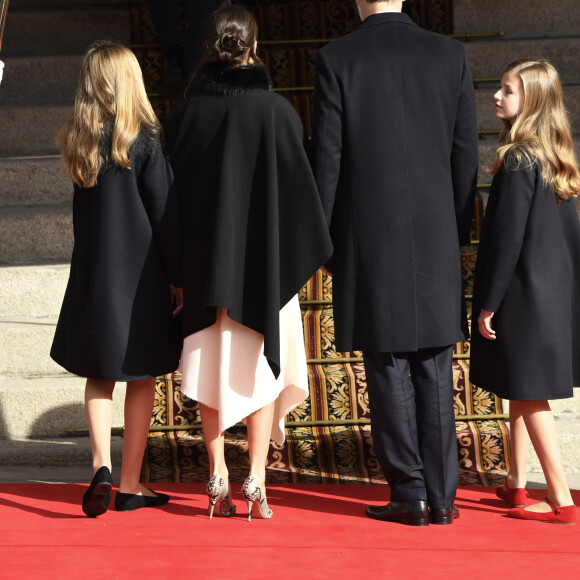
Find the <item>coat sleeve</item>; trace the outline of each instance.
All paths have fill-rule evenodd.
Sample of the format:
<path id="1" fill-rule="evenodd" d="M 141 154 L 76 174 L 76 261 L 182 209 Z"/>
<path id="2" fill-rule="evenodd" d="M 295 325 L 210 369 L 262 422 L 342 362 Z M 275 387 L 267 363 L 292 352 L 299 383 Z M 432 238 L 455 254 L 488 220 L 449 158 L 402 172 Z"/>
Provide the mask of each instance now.
<path id="1" fill-rule="evenodd" d="M 469 243 L 473 215 L 475 194 L 476 190 L 479 153 L 478 145 L 475 93 L 464 48 L 462 45 L 463 65 L 460 91 L 454 128 L 451 164 L 456 219 L 460 244 L 465 245 Z"/>
<path id="2" fill-rule="evenodd" d="M 176 286 L 182 287 L 181 258 L 181 228 L 177 195 L 175 189 L 172 170 L 164 154 L 159 135 L 156 135 L 150 149 L 149 153 L 143 163 L 139 177 L 141 194 L 161 259 L 169 281 Z"/>
<path id="3" fill-rule="evenodd" d="M 490 222 L 485 225 L 486 247 L 482 274 L 481 307 L 492 312 L 497 311 L 513 278 L 525 238 L 527 223 L 535 188 L 535 172 L 529 168 L 518 170 L 506 166 L 504 160 L 503 174 L 493 201 L 489 200 L 488 210 L 494 212 L 484 218 Z"/>
<path id="4" fill-rule="evenodd" d="M 342 114 L 341 95 L 337 80 L 323 52 L 321 50 L 317 55 L 314 100 L 313 131 L 313 158 L 314 172 L 323 207 L 327 222 L 330 226 L 340 171 L 342 144 Z"/>

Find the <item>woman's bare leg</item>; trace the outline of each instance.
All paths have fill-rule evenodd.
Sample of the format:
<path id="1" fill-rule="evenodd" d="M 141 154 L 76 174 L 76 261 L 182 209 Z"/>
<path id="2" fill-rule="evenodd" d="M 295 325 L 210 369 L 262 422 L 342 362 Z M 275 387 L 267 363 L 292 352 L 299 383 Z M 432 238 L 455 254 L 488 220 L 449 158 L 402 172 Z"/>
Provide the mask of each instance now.
<path id="1" fill-rule="evenodd" d="M 219 415 L 218 411 L 199 403 L 200 414 L 202 423 L 205 443 L 208 452 L 210 477 L 215 474 L 226 480 L 228 479 L 228 471 L 225 459 L 225 442 L 224 433 L 220 432 L 219 427 Z"/>
<path id="2" fill-rule="evenodd" d="M 246 417 L 250 460 L 250 470 L 249 475 L 255 477 L 261 482 L 265 482 L 265 470 L 270 443 L 270 439 L 275 402 L 272 403 Z"/>

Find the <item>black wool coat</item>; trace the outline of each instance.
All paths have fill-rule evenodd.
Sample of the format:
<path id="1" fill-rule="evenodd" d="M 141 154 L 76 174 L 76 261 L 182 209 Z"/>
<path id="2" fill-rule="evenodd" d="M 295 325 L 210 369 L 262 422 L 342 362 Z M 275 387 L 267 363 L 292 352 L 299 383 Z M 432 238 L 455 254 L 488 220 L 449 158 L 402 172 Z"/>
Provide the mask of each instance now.
<path id="1" fill-rule="evenodd" d="M 69 279 L 51 350 L 51 358 L 72 373 L 89 378 L 116 381 L 139 380 L 171 372 L 177 368 L 181 348 L 179 331 L 173 318 L 169 282 L 181 287 L 180 256 L 181 250 L 179 212 L 172 173 L 162 149 L 159 135 L 143 133 L 130 151 L 133 167 L 128 171 L 110 166 L 100 174 L 96 186 L 86 189 L 75 185 L 73 203 L 74 246 Z"/>
<path id="2" fill-rule="evenodd" d="M 315 173 L 334 245 L 333 270 L 333 298 L 337 349 L 344 351 L 361 350 L 395 352 L 450 345 L 466 337 L 467 329 L 463 298 L 459 246 L 469 241 L 478 163 L 478 149 L 474 91 L 463 46 L 455 40 L 419 29 L 404 13 L 384 13 L 368 16 L 357 30 L 322 48 L 317 58 L 313 135 Z"/>
<path id="3" fill-rule="evenodd" d="M 210 61 L 202 67 L 188 88 L 188 98 L 174 109 L 166 125 L 166 136 L 182 206 L 184 291 L 183 334 L 187 336 L 215 324 L 217 306 L 227 307 L 232 319 L 264 335 L 264 353 L 276 377 L 280 372 L 279 311 L 300 289 L 333 252 L 315 182 L 304 147 L 303 125 L 293 107 L 282 97 L 269 90 L 269 80 L 264 70 L 257 66 L 235 67 Z"/>
<path id="4" fill-rule="evenodd" d="M 504 398 L 518 400 L 543 400 L 573 397 L 573 387 L 580 384 L 580 241 L 580 225 L 573 199 L 557 204 L 554 191 L 543 183 L 539 165 L 516 170 L 514 158 L 509 158 L 493 180 L 483 225 L 475 271 L 470 376 L 471 382 Z M 491 323 L 497 334 L 496 340 L 485 339 L 477 330 L 477 320 L 481 307 L 495 313 Z"/>

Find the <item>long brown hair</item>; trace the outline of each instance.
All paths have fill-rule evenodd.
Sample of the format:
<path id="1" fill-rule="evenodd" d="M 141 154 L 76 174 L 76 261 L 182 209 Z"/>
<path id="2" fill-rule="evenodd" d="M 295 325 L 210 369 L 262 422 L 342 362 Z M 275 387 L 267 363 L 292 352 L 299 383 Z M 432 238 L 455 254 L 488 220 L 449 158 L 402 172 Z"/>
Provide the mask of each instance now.
<path id="1" fill-rule="evenodd" d="M 123 44 L 113 41 L 97 41 L 88 48 L 83 61 L 73 111 L 58 137 L 66 172 L 73 182 L 82 187 L 91 187 L 96 184 L 98 176 L 106 161 L 101 147 L 105 130 L 111 128 L 111 150 L 108 154 L 114 165 L 124 169 L 132 168 L 129 150 L 138 137 L 143 125 L 153 131 L 159 131 L 159 123 L 147 97 L 139 64 L 134 54 Z"/>
<path id="2" fill-rule="evenodd" d="M 522 110 L 513 122 L 504 120 L 494 161 L 488 172 L 494 175 L 499 172 L 507 154 L 512 153 L 517 161 L 517 167 L 527 164 L 540 163 L 543 181 L 555 191 L 558 198 L 563 199 L 577 196 L 580 192 L 580 172 L 575 154 L 569 119 L 563 104 L 562 89 L 558 73 L 549 62 L 542 60 L 518 60 L 508 65 L 504 72 L 512 72 L 518 76 L 521 81 L 524 99 Z"/>
<path id="3" fill-rule="evenodd" d="M 240 6 L 230 5 L 216 11 L 209 18 L 206 30 L 206 40 L 209 59 L 237 66 L 243 65 L 249 62 L 264 67 L 263 61 L 256 54 L 255 47 L 258 36 L 258 27 L 252 12 Z"/>

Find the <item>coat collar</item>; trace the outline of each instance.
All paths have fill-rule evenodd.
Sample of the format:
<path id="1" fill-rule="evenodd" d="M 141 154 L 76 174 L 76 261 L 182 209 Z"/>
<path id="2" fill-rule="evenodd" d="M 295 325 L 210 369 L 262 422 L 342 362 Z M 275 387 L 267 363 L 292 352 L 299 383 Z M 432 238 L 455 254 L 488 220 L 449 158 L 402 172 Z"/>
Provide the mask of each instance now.
<path id="1" fill-rule="evenodd" d="M 270 90 L 271 86 L 270 80 L 264 68 L 258 65 L 234 66 L 222 62 L 210 61 L 201 66 L 189 85 L 186 92 L 187 97 L 193 97 L 202 95 L 221 96 L 234 96 L 246 94 L 250 91 L 258 89 Z"/>
<path id="2" fill-rule="evenodd" d="M 412 19 L 405 13 L 397 12 L 383 12 L 370 15 L 363 21 L 360 27 L 366 27 L 389 23 L 398 23 L 416 26 Z"/>

